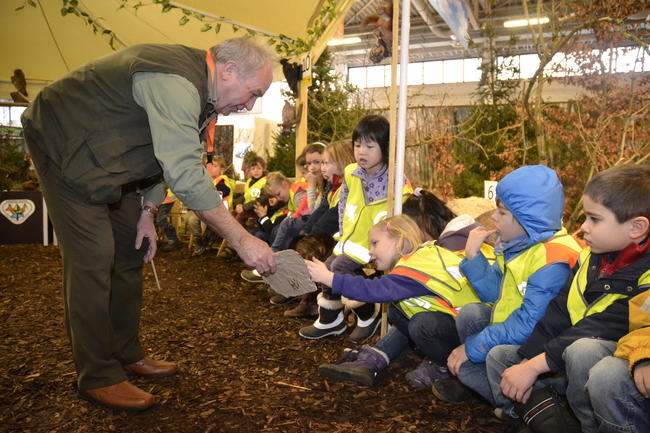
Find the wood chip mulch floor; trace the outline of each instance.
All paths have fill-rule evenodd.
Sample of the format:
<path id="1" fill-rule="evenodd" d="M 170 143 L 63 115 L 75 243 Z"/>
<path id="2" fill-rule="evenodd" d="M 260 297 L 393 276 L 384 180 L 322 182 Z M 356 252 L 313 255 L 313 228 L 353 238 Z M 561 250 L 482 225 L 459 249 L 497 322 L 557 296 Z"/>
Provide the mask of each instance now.
<path id="1" fill-rule="evenodd" d="M 317 365 L 336 360 L 343 348 L 354 345 L 343 338 L 312 341 L 301 340 L 296 330 L 310 323 L 310 319 L 287 319 L 281 315 L 287 307 L 271 305 L 264 286 L 245 282 L 238 276 L 244 265 L 235 257 L 217 257 L 214 249 L 199 257 L 192 257 L 186 248 L 168 253 L 159 252 L 155 262 L 162 289 L 158 291 L 150 265 L 145 267 L 144 298 L 141 325 L 141 339 L 149 356 L 178 362 L 182 371 L 176 376 L 157 380 L 134 379 L 134 383 L 157 396 L 159 403 L 152 409 L 138 414 L 99 407 L 80 399 L 75 390 L 75 371 L 64 327 L 61 288 L 61 260 L 57 247 L 32 245 L 0 245 L 0 379 L 0 432 L 94 433 L 99 432 L 213 432 L 345 432 L 356 433 L 421 432 L 456 432 L 493 433 L 503 431 L 505 424 L 496 419 L 488 405 L 478 400 L 460 404 L 438 402 L 429 390 L 418 392 L 409 389 L 403 375 L 420 361 L 416 354 L 407 355 L 392 365 L 377 386 L 370 388 L 327 381 L 317 373 Z"/>

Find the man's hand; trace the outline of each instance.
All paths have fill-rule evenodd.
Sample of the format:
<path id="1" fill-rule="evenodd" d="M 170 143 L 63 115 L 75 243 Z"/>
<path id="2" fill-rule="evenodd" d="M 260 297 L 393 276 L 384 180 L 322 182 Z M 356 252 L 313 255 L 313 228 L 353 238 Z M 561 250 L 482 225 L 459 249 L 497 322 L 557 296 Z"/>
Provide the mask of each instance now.
<path id="1" fill-rule="evenodd" d="M 646 398 L 650 398 L 650 360 L 646 360 L 639 363 L 635 365 L 633 377 L 635 384 L 639 392 Z"/>
<path id="2" fill-rule="evenodd" d="M 153 215 L 146 211 L 142 211 L 139 218 L 136 229 L 137 229 L 136 234 L 135 249 L 138 250 L 141 248 L 144 238 L 148 238 L 148 249 L 143 259 L 144 263 L 149 263 L 155 256 L 157 249 L 157 235 L 153 221 L 154 219 Z"/>
<path id="3" fill-rule="evenodd" d="M 305 263 L 309 271 L 311 277 L 314 282 L 320 283 L 330 287 L 332 286 L 334 274 L 328 269 L 324 263 L 314 257 L 312 260 L 305 260 Z"/>
<path id="4" fill-rule="evenodd" d="M 449 372 L 455 376 L 458 376 L 461 367 L 468 359 L 465 348 L 465 344 L 462 344 L 453 350 L 449 356 L 447 361 L 447 365 Z"/>
<path id="5" fill-rule="evenodd" d="M 237 252 L 240 258 L 250 267 L 254 268 L 262 275 L 268 275 L 276 272 L 276 265 L 272 251 L 268 244 L 247 232 L 234 218 L 224 206 L 220 205 L 214 208 L 206 210 L 197 210 L 196 213 L 208 226 L 211 229 L 222 236 Z"/>
<path id="6" fill-rule="evenodd" d="M 473 259 L 478 253 L 481 247 L 488 237 L 496 233 L 496 230 L 488 230 L 483 227 L 477 227 L 470 232 L 466 242 L 465 253 L 466 258 L 469 260 Z"/>
<path id="7" fill-rule="evenodd" d="M 237 245 L 233 245 L 239 256 L 248 266 L 257 270 L 260 274 L 265 276 L 276 272 L 276 265 L 272 251 L 268 244 L 261 240 L 247 233 L 240 241 Z"/>

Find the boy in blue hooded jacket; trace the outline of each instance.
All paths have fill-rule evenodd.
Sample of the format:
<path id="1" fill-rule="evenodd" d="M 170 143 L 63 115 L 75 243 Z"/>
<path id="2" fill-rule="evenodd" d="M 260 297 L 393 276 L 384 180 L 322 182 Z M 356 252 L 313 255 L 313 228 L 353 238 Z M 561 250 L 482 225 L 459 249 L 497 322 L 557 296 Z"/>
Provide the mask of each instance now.
<path id="1" fill-rule="evenodd" d="M 502 344 L 521 344 L 528 338 L 537 322 L 543 317 L 548 304 L 558 293 L 570 274 L 572 266 L 576 263 L 581 248 L 572 236 L 568 235 L 561 223 L 564 205 L 563 187 L 554 171 L 548 167 L 538 165 L 522 167 L 505 176 L 497 185 L 497 209 L 492 217 L 497 230 L 490 230 L 480 227 L 470 232 L 465 251 L 466 256 L 459 266 L 483 303 L 464 305 L 456 319 L 456 327 L 462 344 L 452 351 L 447 361 L 449 372 L 458 378 L 445 379 L 434 383 L 432 391 L 438 398 L 448 401 L 461 401 L 470 394 L 462 384 L 472 389 L 494 405 L 494 400 L 487 378 L 485 359 L 491 348 Z M 497 237 L 495 252 L 497 259 L 492 265 L 479 250 L 484 241 L 495 232 Z"/>

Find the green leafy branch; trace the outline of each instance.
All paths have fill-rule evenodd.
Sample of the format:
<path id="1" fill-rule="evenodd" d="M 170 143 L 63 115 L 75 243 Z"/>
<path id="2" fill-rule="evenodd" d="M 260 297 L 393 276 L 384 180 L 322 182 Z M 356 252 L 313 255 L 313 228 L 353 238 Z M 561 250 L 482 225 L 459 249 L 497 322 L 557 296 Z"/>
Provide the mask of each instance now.
<path id="1" fill-rule="evenodd" d="M 260 35 L 267 38 L 267 43 L 274 48 L 277 53 L 284 57 L 295 57 L 310 51 L 316 44 L 336 17 L 336 10 L 337 0 L 325 0 L 321 9 L 314 20 L 313 25 L 307 31 L 307 35 L 304 39 L 300 38 L 293 39 L 282 33 L 275 35 L 230 20 L 222 16 L 209 16 L 176 4 L 171 0 L 151 0 L 151 3 L 145 3 L 140 0 L 136 2 L 132 0 L 120 0 L 118 10 L 127 8 L 131 8 L 135 11 L 144 6 L 152 5 L 160 5 L 162 14 L 177 10 L 182 13 L 177 25 L 184 26 L 192 20 L 200 21 L 202 25 L 199 31 L 204 32 L 213 31 L 218 34 L 224 24 L 230 25 L 234 33 L 242 31 L 251 36 Z M 84 20 L 87 25 L 91 27 L 95 34 L 100 33 L 109 37 L 109 44 L 114 50 L 116 42 L 125 45 L 113 31 L 101 23 L 99 19 L 93 16 L 79 5 L 79 0 L 61 0 L 61 16 L 74 15 Z M 24 0 L 23 5 L 16 8 L 16 12 L 26 7 L 24 6 L 38 7 L 37 0 Z"/>
<path id="2" fill-rule="evenodd" d="M 337 0 L 325 0 L 322 7 L 314 21 L 312 27 L 307 30 L 307 35 L 305 39 L 299 38 L 293 39 L 283 34 L 274 35 L 233 21 L 223 16 L 209 16 L 176 4 L 170 0 L 151 0 L 151 3 L 147 4 L 140 0 L 136 2 L 132 0 L 121 0 L 118 9 L 131 8 L 136 11 L 140 8 L 149 4 L 160 5 L 162 13 L 167 13 L 173 10 L 179 10 L 182 14 L 178 22 L 182 27 L 192 20 L 201 22 L 200 32 L 214 31 L 217 35 L 221 30 L 223 25 L 230 25 L 234 33 L 242 31 L 251 36 L 260 35 L 266 38 L 268 45 L 273 47 L 278 54 L 284 57 L 293 57 L 298 56 L 311 50 L 322 36 L 330 24 L 336 17 L 336 10 Z M 113 31 L 102 24 L 99 20 L 81 7 L 78 0 L 62 0 L 61 16 L 74 15 L 82 19 L 90 26 L 95 34 L 100 33 L 109 37 L 109 44 L 112 49 L 116 49 L 116 42 L 125 45 Z M 16 8 L 17 12 L 27 6 L 37 8 L 38 4 L 36 0 L 24 0 L 24 4 Z"/>
<path id="3" fill-rule="evenodd" d="M 308 52 L 316 43 L 336 16 L 336 0 L 326 0 L 314 21 L 313 26 L 307 30 L 307 39 L 299 38 L 293 39 L 284 34 L 275 35 L 234 22 L 222 16 L 207 16 L 202 13 L 191 10 L 175 4 L 170 0 L 152 0 L 153 4 L 161 5 L 163 13 L 167 13 L 175 9 L 181 11 L 182 15 L 178 22 L 181 26 L 185 25 L 193 19 L 203 23 L 200 29 L 201 32 L 213 31 L 218 34 L 224 24 L 230 25 L 234 34 L 243 29 L 250 36 L 261 35 L 267 38 L 267 43 L 275 49 L 278 54 L 288 58 Z M 139 2 L 135 5 L 130 5 L 130 0 L 121 0 L 121 7 L 129 6 L 136 8 L 141 6 L 143 2 Z"/>
<path id="4" fill-rule="evenodd" d="M 116 34 L 101 23 L 98 18 L 96 18 L 80 6 L 78 0 L 61 0 L 62 4 L 62 8 L 60 10 L 61 15 L 64 16 L 71 14 L 81 18 L 92 29 L 93 33 L 108 36 L 109 40 L 109 46 L 114 50 L 116 50 L 116 43 L 118 43 L 122 46 L 127 46 Z M 15 9 L 17 11 L 21 10 L 28 6 L 35 8 L 39 6 L 35 0 L 25 0 L 23 5 L 20 6 Z"/>

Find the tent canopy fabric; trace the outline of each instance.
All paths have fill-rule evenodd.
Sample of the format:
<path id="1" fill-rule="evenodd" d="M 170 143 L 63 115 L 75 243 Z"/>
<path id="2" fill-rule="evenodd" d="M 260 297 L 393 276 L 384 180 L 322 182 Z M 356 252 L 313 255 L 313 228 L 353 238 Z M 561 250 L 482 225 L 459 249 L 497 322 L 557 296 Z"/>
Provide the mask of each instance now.
<path id="1" fill-rule="evenodd" d="M 94 35 L 92 28 L 83 19 L 71 14 L 62 17 L 63 2 L 59 0 L 36 0 L 36 7 L 28 6 L 24 0 L 3 0 L 0 6 L 0 99 L 9 99 L 9 91 L 14 91 L 10 79 L 15 69 L 22 69 L 28 81 L 28 90 L 30 98 L 44 85 L 60 77 L 84 63 L 113 51 L 109 44 L 110 37 L 100 30 Z M 184 14 L 177 8 L 163 14 L 161 5 L 152 4 L 151 0 L 139 2 L 132 1 L 125 7 L 119 8 L 124 3 L 119 0 L 81 0 L 78 6 L 106 29 L 110 29 L 116 35 L 115 48 L 143 43 L 161 43 L 180 44 L 205 49 L 225 39 L 246 35 L 246 29 L 234 31 L 232 25 L 223 22 L 218 33 L 213 29 L 201 32 L 205 23 L 192 18 L 184 25 L 178 25 Z M 223 17 L 230 21 L 275 35 L 283 34 L 292 39 L 307 39 L 307 31 L 318 16 L 324 0 L 245 0 L 241 1 L 184 0 L 172 4 L 203 12 L 208 17 Z M 275 75 L 276 80 L 284 78 L 278 68 Z M 131 6 L 137 3 L 144 3 L 136 10 Z M 206 19 L 214 25 L 219 22 Z M 266 37 L 260 35 L 261 40 L 266 41 Z M 20 11 L 14 9 L 25 5 Z"/>

